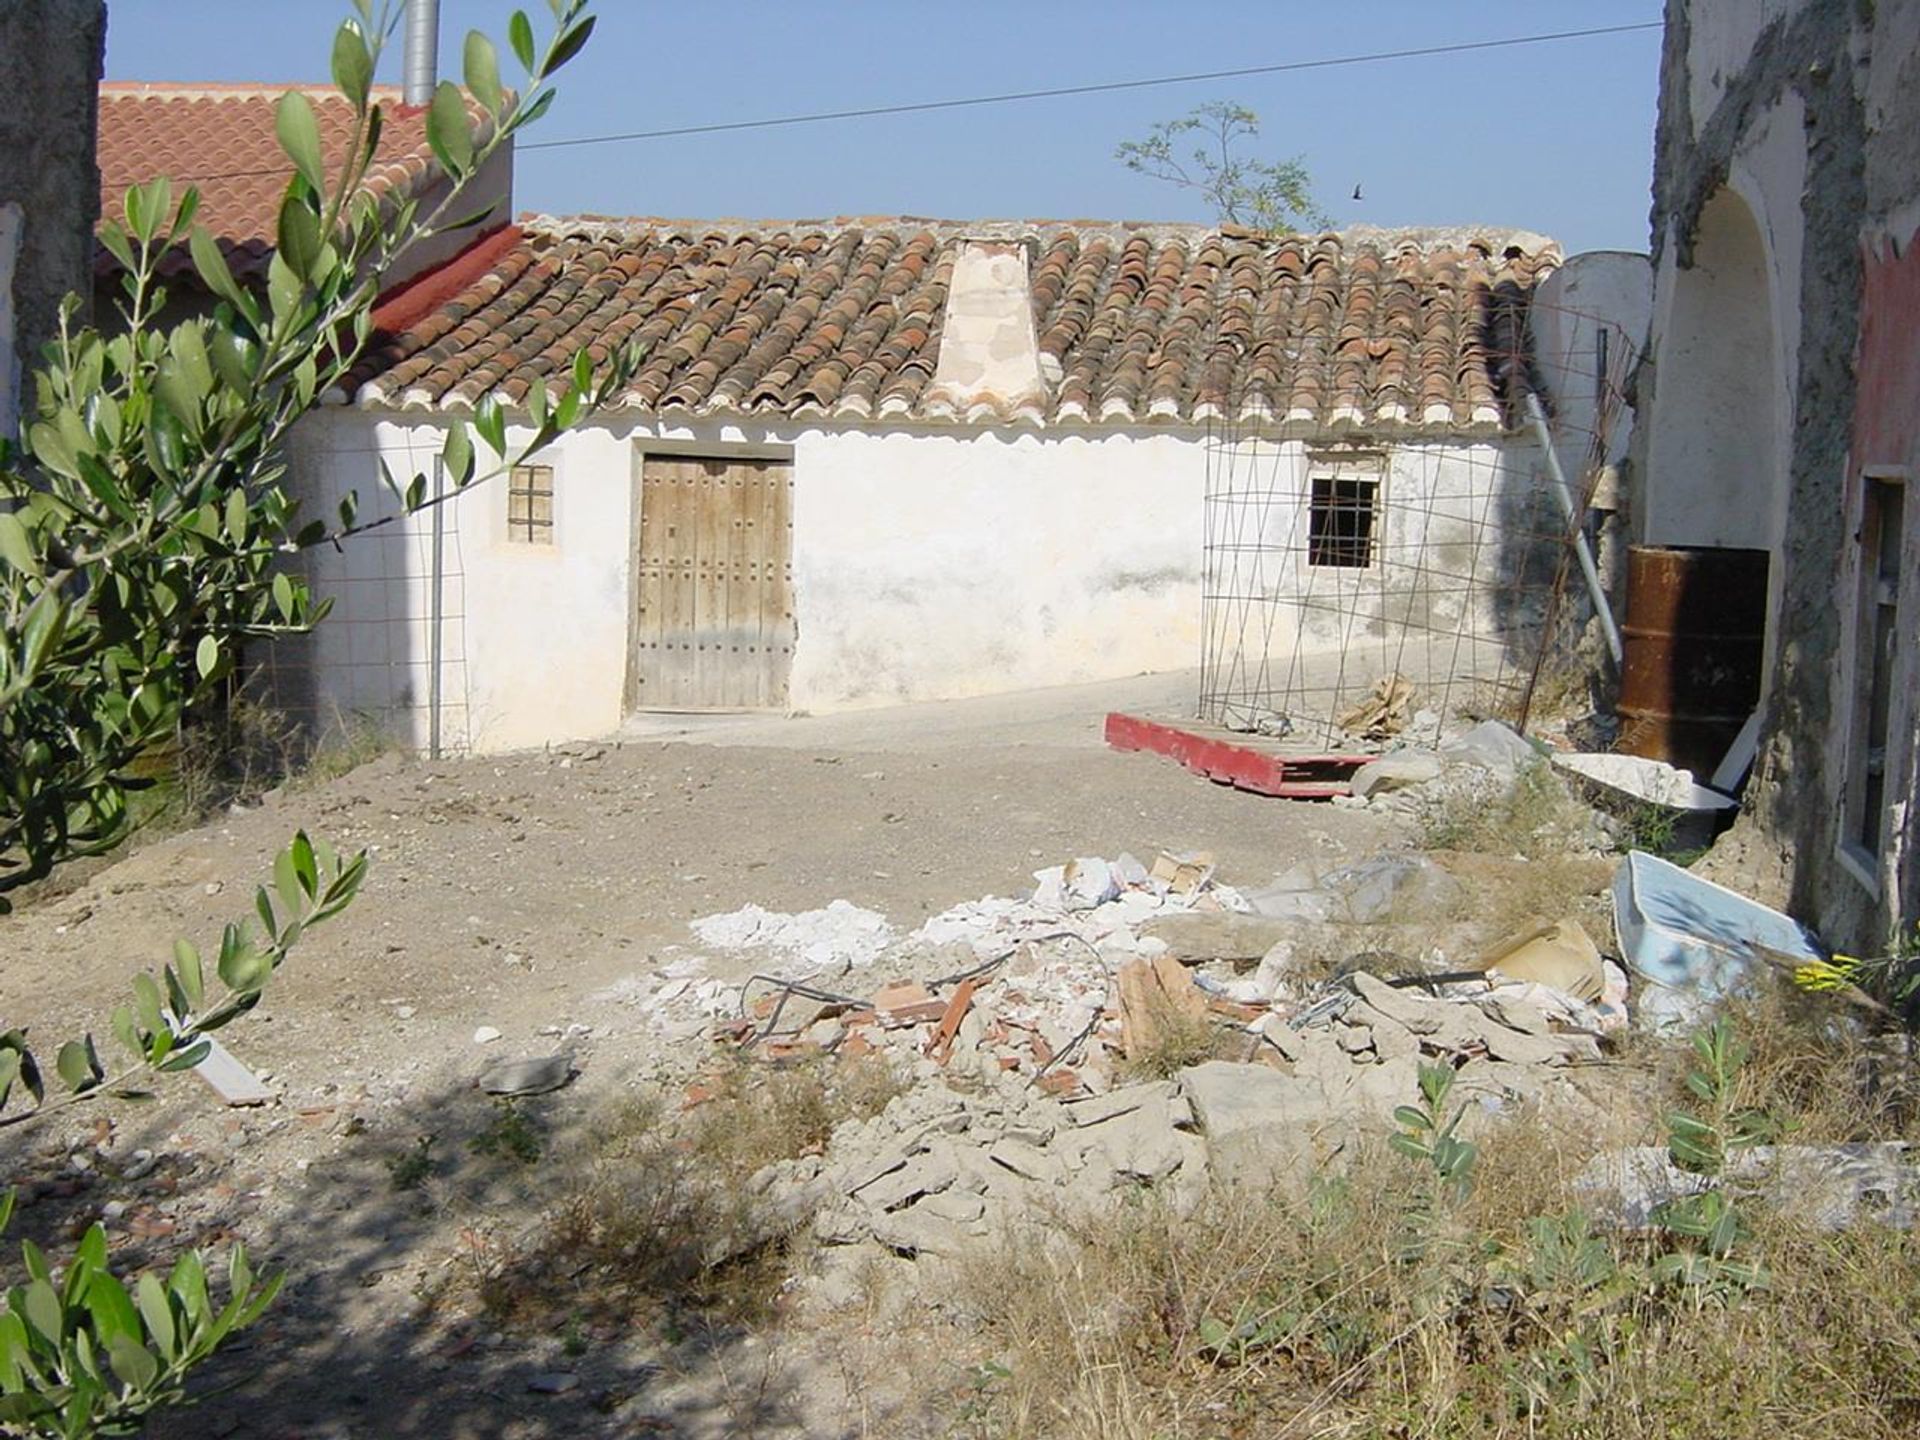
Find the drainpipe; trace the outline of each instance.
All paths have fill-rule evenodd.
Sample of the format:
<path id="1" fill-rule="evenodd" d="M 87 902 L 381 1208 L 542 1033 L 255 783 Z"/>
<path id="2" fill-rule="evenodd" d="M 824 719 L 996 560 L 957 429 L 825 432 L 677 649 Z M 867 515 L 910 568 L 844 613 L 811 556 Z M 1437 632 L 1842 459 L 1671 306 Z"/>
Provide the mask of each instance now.
<path id="1" fill-rule="evenodd" d="M 444 600 L 444 464 L 437 455 L 434 462 L 433 502 L 431 512 L 431 544 L 429 590 L 428 664 L 429 758 L 438 762 L 443 754 L 442 729 L 443 692 L 442 687 Z"/>
<path id="2" fill-rule="evenodd" d="M 1575 493 L 1560 462 L 1548 422 L 1537 395 L 1529 387 L 1525 399 L 1526 413 L 1544 453 L 1561 507 L 1573 536 L 1577 557 L 1612 657 L 1617 666 L 1623 661 L 1623 646 L 1621 636 L 1584 530 L 1581 526 Z"/>
<path id="3" fill-rule="evenodd" d="M 404 76 L 403 101 L 409 107 L 425 107 L 431 102 L 437 82 L 437 51 L 439 20 L 439 0 L 407 0 L 404 39 Z"/>

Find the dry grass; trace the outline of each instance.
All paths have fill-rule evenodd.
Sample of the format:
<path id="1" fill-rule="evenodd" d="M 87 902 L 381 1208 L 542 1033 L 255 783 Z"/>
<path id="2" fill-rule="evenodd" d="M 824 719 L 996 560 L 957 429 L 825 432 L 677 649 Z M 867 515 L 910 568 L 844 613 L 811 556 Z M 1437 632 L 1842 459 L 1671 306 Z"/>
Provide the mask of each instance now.
<path id="1" fill-rule="evenodd" d="M 469 1269 L 480 1301 L 496 1317 L 519 1325 L 547 1325 L 562 1317 L 631 1321 L 636 1314 L 675 1326 L 756 1323 L 769 1317 L 787 1271 L 788 1234 L 757 1211 L 748 1181 L 767 1164 L 820 1152 L 839 1123 L 878 1113 L 902 1088 L 883 1060 L 873 1058 L 776 1066 L 737 1060 L 710 1082 L 714 1097 L 681 1112 L 658 1096 L 631 1099 L 609 1109 L 585 1129 L 590 1138 L 556 1160 L 558 1198 L 537 1238 L 515 1254 L 489 1254 Z"/>
<path id="2" fill-rule="evenodd" d="M 1655 1281 L 1651 1264 L 1675 1239 L 1593 1234 L 1562 1221 L 1577 1212 L 1569 1183 L 1593 1145 L 1530 1117 L 1497 1131 L 1481 1149 L 1473 1191 L 1457 1204 L 1437 1203 L 1419 1166 L 1380 1148 L 1364 1152 L 1345 1176 L 1298 1195 L 1222 1190 L 1185 1218 L 1154 1202 L 1008 1245 L 964 1275 L 965 1304 L 983 1318 L 989 1368 L 970 1370 L 952 1396 L 962 1434 L 1075 1440 L 1236 1436 L 1521 1437 L 1702 1440 L 1764 1434 L 1779 1440 L 1909 1436 L 1920 1427 L 1920 1237 L 1866 1224 L 1844 1234 L 1816 1233 L 1758 1207 L 1736 1253 L 1771 1271 L 1770 1289 L 1713 1295 Z M 1753 1058 L 1743 1077 L 1742 1104 L 1807 1100 L 1802 1134 L 1837 1133 L 1859 1048 L 1798 1020 L 1751 1017 Z"/>
<path id="3" fill-rule="evenodd" d="M 1571 795 L 1549 764 L 1543 761 L 1527 766 L 1504 792 L 1492 795 L 1469 789 L 1454 791 L 1424 816 L 1424 848 L 1544 859 L 1567 854 L 1570 838 L 1585 833 L 1591 826 L 1590 812 Z"/>
<path id="4" fill-rule="evenodd" d="M 1170 1079 L 1189 1066 L 1218 1058 L 1242 1058 L 1238 1055 L 1225 1055 L 1220 1025 L 1204 1012 L 1190 1013 L 1160 999 L 1150 1005 L 1151 1022 L 1148 1039 L 1127 1054 L 1117 1067 L 1119 1078 L 1127 1082 Z"/>

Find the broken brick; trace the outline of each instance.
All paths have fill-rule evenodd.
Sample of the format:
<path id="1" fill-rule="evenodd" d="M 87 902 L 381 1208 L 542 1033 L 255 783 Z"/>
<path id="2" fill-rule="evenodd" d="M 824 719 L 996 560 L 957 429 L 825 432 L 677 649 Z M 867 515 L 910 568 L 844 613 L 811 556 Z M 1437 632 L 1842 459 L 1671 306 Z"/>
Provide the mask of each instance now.
<path id="1" fill-rule="evenodd" d="M 1071 1093 L 1080 1087 L 1081 1081 L 1078 1072 L 1070 1067 L 1062 1066 L 1049 1072 L 1037 1080 L 1038 1088 L 1050 1095 L 1059 1096 Z"/>
<path id="2" fill-rule="evenodd" d="M 979 983 L 977 979 L 969 978 L 958 985 L 946 1006 L 937 1026 L 927 1044 L 925 1054 L 944 1065 L 950 1054 L 956 1034 L 971 1004 Z"/>

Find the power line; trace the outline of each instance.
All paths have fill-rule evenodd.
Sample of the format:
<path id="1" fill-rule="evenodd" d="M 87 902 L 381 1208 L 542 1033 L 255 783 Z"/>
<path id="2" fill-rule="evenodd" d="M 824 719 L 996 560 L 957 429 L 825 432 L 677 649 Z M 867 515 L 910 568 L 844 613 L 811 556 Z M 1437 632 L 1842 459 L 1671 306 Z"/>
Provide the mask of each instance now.
<path id="1" fill-rule="evenodd" d="M 1454 54 L 1661 29 L 1663 22 L 1651 21 L 1472 42 L 1465 42 L 1142 79 L 1002 93 L 992 95 L 818 112 L 756 120 L 712 123 L 518 144 L 521 151 L 554 149 L 630 141 L 671 138 L 974 107 L 1060 97 L 1076 96 L 1321 69 L 1368 63 Z"/>
<path id="2" fill-rule="evenodd" d="M 515 144 L 520 152 L 703 135 L 1006 104 L 1041 99 L 1077 96 L 1324 69 L 1397 60 L 1449 55 L 1656 30 L 1664 23 L 1653 21 L 1484 40 L 1148 78 L 801 114 L 755 120 L 720 122 Z M 183 181 L 232 179 L 284 173 L 277 169 L 234 171 L 175 177 Z"/>

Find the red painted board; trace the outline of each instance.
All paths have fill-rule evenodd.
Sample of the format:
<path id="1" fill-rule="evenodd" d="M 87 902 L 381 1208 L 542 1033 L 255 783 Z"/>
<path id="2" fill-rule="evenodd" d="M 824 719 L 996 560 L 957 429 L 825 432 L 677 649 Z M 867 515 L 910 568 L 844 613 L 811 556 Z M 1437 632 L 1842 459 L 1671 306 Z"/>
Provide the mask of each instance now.
<path id="1" fill-rule="evenodd" d="M 1257 749 L 1252 746 L 1114 711 L 1105 721 L 1105 739 L 1114 749 L 1157 753 L 1208 779 L 1254 793 L 1283 798 L 1329 798 L 1350 793 L 1347 777 L 1371 756 L 1315 754 L 1290 755 Z"/>

